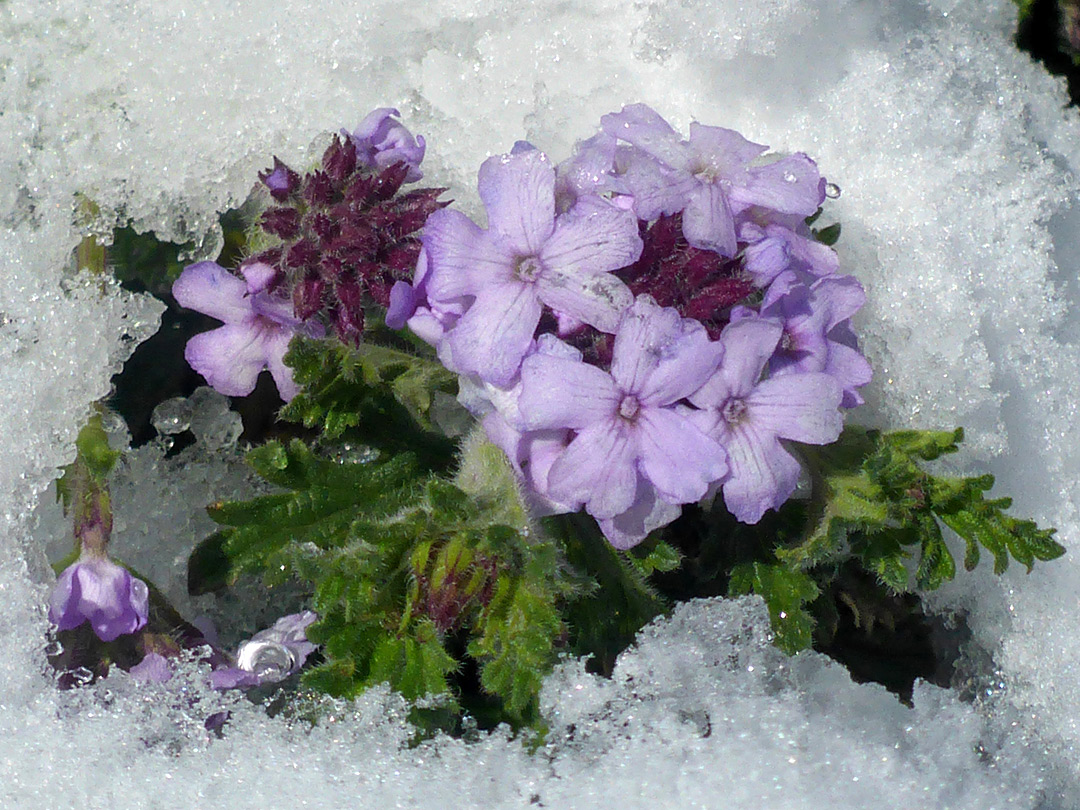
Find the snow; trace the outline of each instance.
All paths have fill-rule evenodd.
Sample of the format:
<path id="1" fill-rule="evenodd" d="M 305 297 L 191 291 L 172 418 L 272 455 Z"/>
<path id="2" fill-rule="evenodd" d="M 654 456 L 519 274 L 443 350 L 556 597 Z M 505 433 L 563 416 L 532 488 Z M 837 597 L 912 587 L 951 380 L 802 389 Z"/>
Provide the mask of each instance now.
<path id="1" fill-rule="evenodd" d="M 1080 116 L 1066 109 L 1063 86 L 1011 45 L 1014 9 L 1007 0 L 905 0 L 884 5 L 856 0 L 495 2 L 320 2 L 10 0 L 0 6 L 0 346 L 0 532 L 0 593 L 6 605 L 0 635 L 0 807 L 357 807 L 591 807 L 600 802 L 657 807 L 1071 807 L 1080 801 L 1080 641 L 1070 625 L 1080 592 L 1080 459 L 1074 438 L 1079 380 Z M 736 128 L 776 149 L 808 151 L 844 193 L 830 211 L 843 222 L 840 259 L 868 288 L 870 299 L 858 325 L 877 373 L 862 420 L 894 426 L 965 426 L 971 441 L 957 468 L 991 470 L 1019 513 L 1056 527 L 1072 553 L 1027 575 L 1016 565 L 1000 580 L 980 569 L 935 596 L 937 611 L 967 611 L 975 640 L 999 672 L 983 672 L 976 704 L 962 703 L 957 692 L 920 685 L 910 710 L 876 686 L 855 686 L 841 668 L 813 653 L 786 660 L 767 645 L 765 620 L 757 603 L 694 602 L 647 630 L 607 683 L 566 661 L 544 693 L 553 733 L 535 755 L 503 734 L 413 747 L 400 701 L 378 690 L 349 705 L 320 703 L 328 715 L 316 727 L 207 690 L 194 663 L 163 687 L 137 684 L 121 673 L 89 688 L 59 693 L 45 672 L 47 563 L 60 540 L 47 488 L 71 457 L 78 427 L 136 344 L 156 329 L 160 305 L 75 272 L 69 256 L 82 234 L 72 215 L 76 193 L 100 206 L 99 234 L 122 222 L 190 245 L 193 259 L 215 255 L 217 212 L 240 204 L 272 155 L 303 166 L 326 133 L 353 126 L 373 107 L 391 105 L 428 141 L 427 178 L 475 212 L 474 174 L 483 158 L 526 137 L 558 159 L 595 130 L 600 115 L 634 101 L 648 102 L 681 129 L 693 120 Z M 201 405 L 202 442 L 170 459 L 153 446 L 132 458 L 118 501 L 118 538 L 163 572 L 199 538 L 211 489 L 250 486 L 225 448 L 236 435 L 211 402 Z M 233 712 L 222 740 L 206 732 L 202 721 L 223 706 Z"/>

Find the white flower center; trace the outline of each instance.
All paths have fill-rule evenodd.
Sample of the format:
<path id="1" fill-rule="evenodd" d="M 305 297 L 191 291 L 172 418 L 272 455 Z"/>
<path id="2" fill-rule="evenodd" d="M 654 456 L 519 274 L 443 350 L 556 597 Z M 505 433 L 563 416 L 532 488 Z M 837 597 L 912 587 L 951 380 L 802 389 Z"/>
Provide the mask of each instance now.
<path id="1" fill-rule="evenodd" d="M 624 397 L 619 406 L 618 412 L 621 417 L 626 420 L 634 420 L 640 411 L 640 404 L 638 398 L 632 395 L 628 395 Z"/>
<path id="2" fill-rule="evenodd" d="M 721 408 L 721 415 L 724 420 L 731 425 L 736 425 L 742 422 L 747 414 L 748 408 L 744 400 L 736 398 L 731 398 L 726 401 Z"/>
<path id="3" fill-rule="evenodd" d="M 524 282 L 534 282 L 542 271 L 543 267 L 539 259 L 534 256 L 527 256 L 518 258 L 514 273 L 518 279 Z"/>

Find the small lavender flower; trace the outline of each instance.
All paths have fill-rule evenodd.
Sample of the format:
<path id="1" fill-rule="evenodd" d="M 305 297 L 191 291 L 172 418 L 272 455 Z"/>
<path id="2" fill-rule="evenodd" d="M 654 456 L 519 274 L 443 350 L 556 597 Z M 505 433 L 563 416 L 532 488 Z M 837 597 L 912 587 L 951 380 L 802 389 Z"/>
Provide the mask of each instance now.
<path id="1" fill-rule="evenodd" d="M 282 617 L 270 628 L 259 632 L 238 647 L 235 666 L 216 669 L 211 674 L 211 685 L 217 689 L 239 688 L 279 682 L 300 670 L 308 657 L 318 646 L 307 640 L 306 629 L 319 617 L 311 610 Z"/>
<path id="2" fill-rule="evenodd" d="M 731 471 L 723 483 L 723 497 L 728 510 L 741 522 L 756 523 L 768 509 L 778 509 L 794 491 L 801 470 L 797 461 L 780 443 L 781 438 L 811 444 L 829 444 L 837 439 L 843 426 L 838 408 L 843 394 L 838 382 L 825 373 L 790 373 L 761 380 L 762 372 L 780 342 L 784 331 L 779 321 L 761 318 L 731 322 L 722 332 L 723 359 L 714 375 L 698 390 L 689 396 L 691 402 L 704 410 L 692 413 L 693 422 L 726 449 Z"/>
<path id="3" fill-rule="evenodd" d="M 489 230 L 483 230 L 457 210 L 436 211 L 425 224 L 423 242 L 431 267 L 426 289 L 437 300 L 447 301 L 471 295 L 475 300 L 444 338 L 455 370 L 475 374 L 498 385 L 507 385 L 514 377 L 532 341 L 544 306 L 609 333 L 614 331 L 622 311 L 633 301 L 629 289 L 610 272 L 633 262 L 642 250 L 635 216 L 599 198 L 583 198 L 567 213 L 556 217 L 554 194 L 555 173 L 544 153 L 521 144 L 513 153 L 487 159 L 479 171 L 479 192 L 488 215 Z"/>
<path id="4" fill-rule="evenodd" d="M 401 122 L 394 119 L 400 117 L 399 111 L 392 108 L 378 108 L 368 114 L 350 136 L 357 149 L 357 159 L 369 168 L 381 170 L 402 162 L 409 167 L 404 182 L 416 182 L 423 176 L 419 168 L 424 156 L 426 144 L 422 136 L 414 136 Z"/>
<path id="5" fill-rule="evenodd" d="M 577 433 L 548 471 L 548 490 L 554 498 L 568 502 L 583 502 L 588 512 L 602 521 L 613 520 L 654 500 L 674 506 L 699 500 L 728 469 L 724 448 L 697 428 L 689 416 L 690 409 L 678 404 L 708 380 L 720 360 L 721 346 L 710 341 L 701 324 L 680 317 L 674 309 L 663 309 L 647 298 L 639 298 L 623 317 L 616 335 L 610 372 L 566 358 L 534 353 L 522 364 L 522 389 L 518 406 L 529 429 L 569 429 Z M 608 537 L 612 541 L 630 545 L 643 538 Z"/>
<path id="6" fill-rule="evenodd" d="M 276 269 L 260 261 L 241 267 L 245 280 L 240 279 L 215 263 L 207 261 L 188 266 L 174 284 L 172 293 L 180 305 L 204 313 L 225 322 L 220 328 L 194 336 L 185 347 L 185 359 L 216 391 L 229 396 L 245 396 L 253 391 L 260 372 L 268 367 L 283 400 L 288 401 L 299 391 L 290 370 L 282 361 L 291 338 L 299 331 L 312 337 L 324 334 L 323 326 L 313 321 L 303 322 L 294 317 L 292 303 L 268 291 L 277 275 Z"/>
<path id="7" fill-rule="evenodd" d="M 779 319 L 783 329 L 781 341 L 769 363 L 770 373 L 777 375 L 798 371 L 827 373 L 839 382 L 844 392 L 841 407 L 851 408 L 863 403 L 863 399 L 856 390 L 872 380 L 872 369 L 869 363 L 858 351 L 849 320 L 865 304 L 866 296 L 861 284 L 852 276 L 831 276 L 815 280 L 810 284 L 800 281 L 794 272 L 787 271 L 776 279 L 769 289 L 760 309 L 761 316 Z M 750 313 L 739 312 L 737 320 Z"/>
<path id="8" fill-rule="evenodd" d="M 84 550 L 78 561 L 66 568 L 59 576 L 50 599 L 49 619 L 61 630 L 69 630 L 89 621 L 97 636 L 104 641 L 113 641 L 121 635 L 133 633 L 146 626 L 149 610 L 149 592 L 146 583 L 132 576 L 127 570 L 108 559 L 104 554 Z"/>
<path id="9" fill-rule="evenodd" d="M 675 130 L 653 110 L 644 104 L 633 104 L 600 119 L 605 133 L 635 146 L 639 152 L 629 160 L 623 178 L 634 199 L 634 209 L 640 218 L 649 222 L 662 214 L 682 213 L 685 238 L 693 247 L 715 251 L 726 257 L 733 257 L 738 249 L 734 215 L 751 206 L 760 206 L 783 213 L 810 216 L 823 201 L 825 184 L 812 160 L 801 153 L 766 162 L 760 158 L 769 147 L 748 141 L 736 131 L 691 123 L 689 140 L 683 140 Z"/>

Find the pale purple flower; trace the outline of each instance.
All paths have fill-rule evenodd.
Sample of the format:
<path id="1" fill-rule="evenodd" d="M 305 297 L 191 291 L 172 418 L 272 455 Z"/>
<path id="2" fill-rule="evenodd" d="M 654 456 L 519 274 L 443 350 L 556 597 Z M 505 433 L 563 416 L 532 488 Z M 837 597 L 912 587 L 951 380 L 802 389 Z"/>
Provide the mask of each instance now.
<path id="1" fill-rule="evenodd" d="M 121 635 L 135 633 L 147 624 L 149 605 L 148 585 L 103 555 L 84 553 L 82 557 L 63 571 L 58 578 L 50 599 L 49 619 L 61 630 L 70 630 L 86 622 L 90 623 L 96 635 L 104 641 L 112 641 Z"/>
<path id="2" fill-rule="evenodd" d="M 761 316 L 779 319 L 783 329 L 783 337 L 769 363 L 770 372 L 775 375 L 807 371 L 827 373 L 839 382 L 844 392 L 842 407 L 849 408 L 862 404 L 863 400 L 856 390 L 872 380 L 872 369 L 868 361 L 858 351 L 849 319 L 864 305 L 866 298 L 862 285 L 852 276 L 832 276 L 815 280 L 810 284 L 801 281 L 794 272 L 788 271 L 778 277 L 770 287 L 760 309 Z M 742 319 L 744 312 L 733 313 L 733 319 Z"/>
<path id="3" fill-rule="evenodd" d="M 306 630 L 318 617 L 312 610 L 281 617 L 272 627 L 257 633 L 238 647 L 235 666 L 216 669 L 211 674 L 211 685 L 216 689 L 227 689 L 273 683 L 283 680 L 301 669 L 307 658 L 318 647 L 307 639 Z"/>
<path id="4" fill-rule="evenodd" d="M 408 326 L 411 331 L 431 346 L 437 346 L 445 334 L 457 321 L 468 307 L 468 300 L 463 297 L 442 301 L 434 298 L 429 294 L 427 281 L 430 275 L 430 264 L 425 250 L 421 248 L 419 254 L 412 284 L 400 281 L 394 284 L 390 292 L 390 300 L 385 319 L 388 328 L 397 330 Z"/>
<path id="5" fill-rule="evenodd" d="M 809 230 L 800 217 L 778 217 L 788 222 L 767 221 L 763 224 L 751 219 L 740 222 L 737 227 L 739 242 L 746 244 L 742 252 L 744 268 L 756 285 L 763 288 L 768 286 L 783 272 L 791 270 L 817 277 L 823 277 L 835 274 L 839 271 L 839 260 L 832 248 L 819 242 L 808 233 L 804 234 L 798 231 Z M 755 213 L 761 209 L 750 209 Z"/>
<path id="6" fill-rule="evenodd" d="M 381 170 L 403 162 L 409 167 L 404 181 L 413 182 L 423 178 L 419 166 L 423 159 L 426 145 L 423 136 L 415 136 L 396 118 L 400 118 L 399 110 L 391 108 L 378 108 L 368 114 L 350 136 L 357 149 L 357 160 L 372 169 Z"/>
<path id="7" fill-rule="evenodd" d="M 479 192 L 487 212 L 489 229 L 483 230 L 458 211 L 443 209 L 429 216 L 422 236 L 430 267 L 427 288 L 429 297 L 443 302 L 472 296 L 473 302 L 444 338 L 454 371 L 476 374 L 501 386 L 509 383 L 517 373 L 521 361 L 532 342 L 544 306 L 609 333 L 614 332 L 622 312 L 633 300 L 628 287 L 610 272 L 636 261 L 642 246 L 635 215 L 596 197 L 583 198 L 568 212 L 556 217 L 554 197 L 555 173 L 546 156 L 537 150 L 519 146 L 513 154 L 493 157 L 484 162 L 479 173 Z"/>
<path id="8" fill-rule="evenodd" d="M 569 210 L 578 199 L 588 196 L 605 196 L 619 208 L 628 209 L 632 208 L 633 199 L 629 194 L 626 184 L 620 175 L 620 158 L 630 151 L 630 147 L 620 146 L 617 140 L 606 133 L 601 132 L 576 146 L 574 155 L 557 166 L 555 189 L 556 205 L 559 212 Z"/>
<path id="9" fill-rule="evenodd" d="M 185 358 L 194 370 L 201 374 L 214 389 L 227 396 L 245 396 L 253 391 L 260 372 L 268 367 L 283 400 L 288 401 L 299 391 L 290 369 L 284 364 L 283 357 L 292 338 L 298 331 L 314 338 L 325 333 L 322 325 L 314 321 L 302 322 L 294 317 L 292 302 L 271 293 L 269 287 L 277 272 L 268 264 L 256 262 L 241 267 L 244 281 L 213 262 L 206 261 L 187 266 L 173 286 L 173 294 L 180 305 L 204 313 L 225 322 L 220 328 L 194 336 L 185 347 Z"/>
<path id="10" fill-rule="evenodd" d="M 733 130 L 691 123 L 689 140 L 685 140 L 656 112 L 644 104 L 633 104 L 600 119 L 604 133 L 632 144 L 639 152 L 628 161 L 623 179 L 634 199 L 634 210 L 642 220 L 652 220 L 663 214 L 683 213 L 683 234 L 691 246 L 715 251 L 728 258 L 737 252 L 735 214 L 756 205 L 785 214 L 812 215 L 824 198 L 825 183 L 812 159 L 800 153 L 771 160 L 761 158 L 769 147 L 751 142 Z"/>
<path id="11" fill-rule="evenodd" d="M 702 410 L 692 414 L 693 421 L 726 449 L 731 471 L 723 483 L 724 502 L 731 513 L 742 522 L 756 523 L 768 509 L 778 509 L 794 491 L 800 474 L 800 465 L 780 442 L 784 439 L 811 444 L 829 444 L 837 439 L 843 426 L 839 408 L 842 396 L 841 386 L 828 374 L 797 372 L 761 379 L 764 368 L 780 342 L 784 331 L 779 321 L 761 318 L 740 320 L 725 327 L 720 337 L 724 357 L 714 375 L 689 399 Z"/>
<path id="12" fill-rule="evenodd" d="M 522 390 L 518 404 L 522 418 L 530 429 L 569 429 L 577 433 L 550 468 L 547 483 L 550 496 L 564 502 L 584 502 L 587 511 L 604 524 L 635 509 L 644 514 L 628 516 L 627 523 L 642 525 L 651 509 L 641 509 L 653 497 L 671 506 L 702 499 L 710 484 L 728 472 L 725 449 L 695 426 L 689 415 L 691 409 L 679 403 L 709 379 L 719 363 L 721 347 L 710 341 L 704 328 L 696 321 L 681 318 L 673 308 L 662 308 L 643 296 L 624 315 L 615 338 L 610 372 L 567 358 L 534 353 L 522 364 Z M 608 537 L 629 546 L 643 537 Z"/>

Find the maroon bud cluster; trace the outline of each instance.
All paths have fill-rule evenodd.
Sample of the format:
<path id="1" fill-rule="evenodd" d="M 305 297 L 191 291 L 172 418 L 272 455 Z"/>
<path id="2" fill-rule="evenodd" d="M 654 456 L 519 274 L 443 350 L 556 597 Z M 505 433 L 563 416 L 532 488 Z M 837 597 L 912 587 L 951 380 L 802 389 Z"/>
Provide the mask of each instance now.
<path id="1" fill-rule="evenodd" d="M 416 234 L 431 213 L 448 204 L 437 199 L 446 189 L 425 188 L 399 193 L 410 167 L 403 162 L 380 170 L 368 168 L 358 161 L 356 147 L 351 139 L 336 136 L 322 157 L 321 167 L 301 177 L 275 157 L 274 168 L 258 175 L 278 204 L 266 210 L 258 223 L 264 231 L 282 240 L 284 244 L 251 257 L 280 269 L 281 283 L 292 297 L 295 317 L 305 320 L 323 312 L 339 338 L 354 345 L 359 344 L 365 323 L 365 307 L 375 304 L 388 307 L 391 289 L 396 281 L 411 281 L 421 244 Z"/>
<path id="2" fill-rule="evenodd" d="M 701 321 L 714 341 L 729 320 L 731 307 L 746 300 L 757 288 L 743 270 L 739 258 L 727 259 L 715 252 L 691 247 L 683 237 L 682 214 L 662 216 L 642 230 L 643 250 L 637 262 L 618 273 L 635 295 L 649 294 L 663 307 L 674 307 L 683 316 Z"/>
<path id="3" fill-rule="evenodd" d="M 416 578 L 420 597 L 417 607 L 418 613 L 430 619 L 440 633 L 447 634 L 463 625 L 473 607 L 483 609 L 492 599 L 499 565 L 492 559 L 478 556 L 470 564 L 460 568 L 455 567 L 445 573 L 437 587 L 428 573 L 422 573 Z"/>

